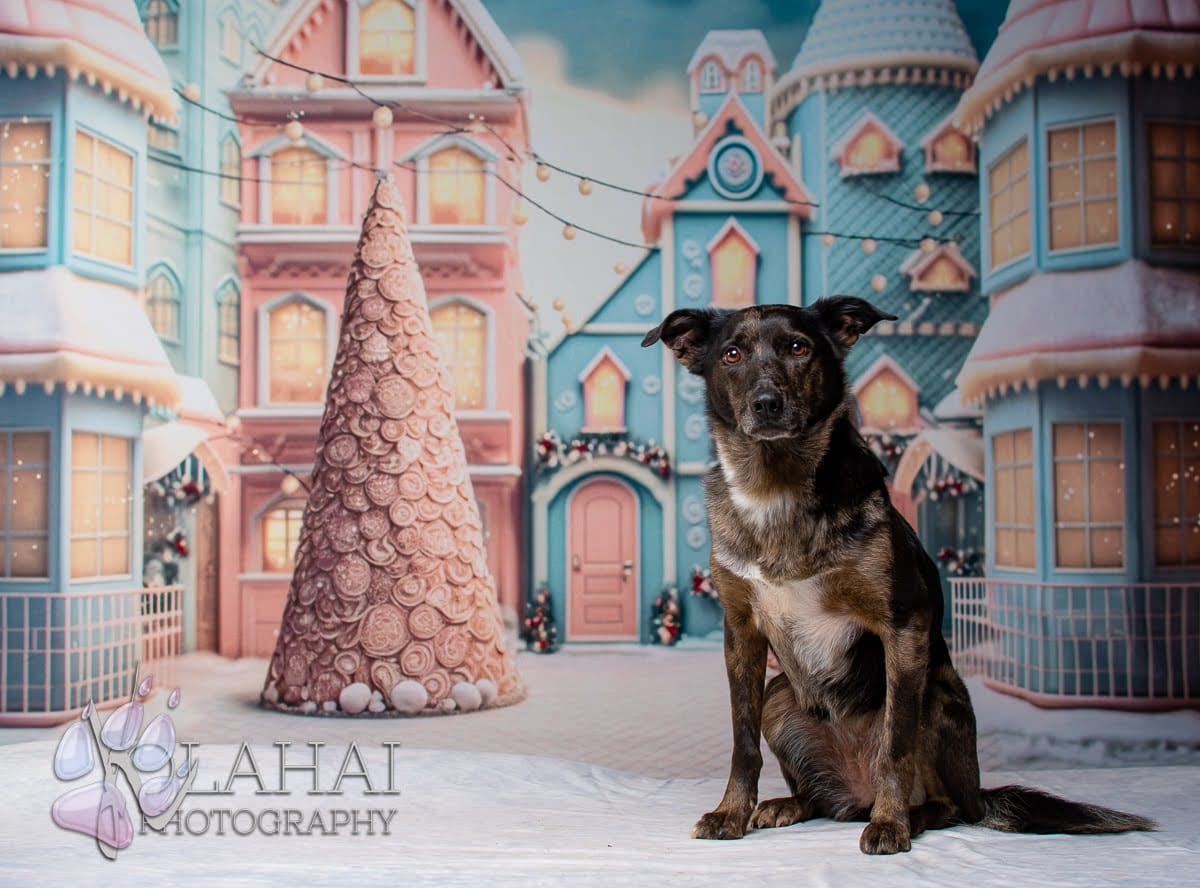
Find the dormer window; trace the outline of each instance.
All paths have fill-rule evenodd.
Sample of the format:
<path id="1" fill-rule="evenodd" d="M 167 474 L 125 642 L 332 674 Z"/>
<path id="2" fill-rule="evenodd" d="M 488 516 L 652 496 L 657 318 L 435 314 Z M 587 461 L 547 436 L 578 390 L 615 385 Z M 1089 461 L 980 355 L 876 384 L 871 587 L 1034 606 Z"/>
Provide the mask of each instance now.
<path id="1" fill-rule="evenodd" d="M 434 137 L 400 160 L 404 163 L 415 161 L 417 176 L 417 224 L 476 226 L 494 224 L 494 179 L 489 172 L 494 169 L 496 156 L 484 146 L 464 136 L 456 134 Z"/>
<path id="2" fill-rule="evenodd" d="M 750 59 L 744 65 L 741 74 L 741 78 L 740 91 L 744 93 L 758 93 L 762 91 L 762 64 L 756 59 Z"/>
<path id="3" fill-rule="evenodd" d="M 348 34 L 351 42 L 350 55 L 358 75 L 369 77 L 403 79 L 417 76 L 420 68 L 418 31 L 420 22 L 418 0 L 350 0 L 351 14 L 348 24 Z"/>
<path id="4" fill-rule="evenodd" d="M 699 86 L 701 93 L 721 93 L 726 91 L 726 75 L 719 63 L 714 59 L 710 59 L 703 64 L 700 71 Z"/>
<path id="5" fill-rule="evenodd" d="M 903 147 L 901 140 L 874 114 L 867 111 L 833 147 L 832 157 L 839 164 L 842 177 L 855 175 L 899 172 L 900 166 L 900 157 Z"/>
<path id="6" fill-rule="evenodd" d="M 609 347 L 604 347 L 582 371 L 579 378 L 583 386 L 585 417 L 582 432 L 596 434 L 621 433 L 626 432 L 625 415 L 626 388 L 632 374 Z"/>
<path id="7" fill-rule="evenodd" d="M 895 433 L 916 431 L 921 425 L 918 412 L 918 387 L 914 380 L 891 358 L 885 355 L 879 358 L 860 378 L 854 385 L 854 392 L 857 398 L 863 429 L 870 431 Z"/>
<path id="8" fill-rule="evenodd" d="M 920 144 L 925 153 L 925 168 L 927 172 L 960 173 L 974 174 L 977 170 L 975 147 L 970 138 L 947 118 L 927 134 Z"/>
<path id="9" fill-rule="evenodd" d="M 938 245 L 933 251 L 926 253 L 919 250 L 911 254 L 901 265 L 901 272 L 908 276 L 910 281 L 910 290 L 932 292 L 966 292 L 970 290 L 972 279 L 977 276 L 976 271 L 961 253 L 956 243 L 951 242 Z"/>
<path id="10" fill-rule="evenodd" d="M 756 270 L 759 247 L 737 221 L 731 217 L 708 245 L 711 266 L 712 304 L 719 308 L 741 308 L 756 304 Z"/>

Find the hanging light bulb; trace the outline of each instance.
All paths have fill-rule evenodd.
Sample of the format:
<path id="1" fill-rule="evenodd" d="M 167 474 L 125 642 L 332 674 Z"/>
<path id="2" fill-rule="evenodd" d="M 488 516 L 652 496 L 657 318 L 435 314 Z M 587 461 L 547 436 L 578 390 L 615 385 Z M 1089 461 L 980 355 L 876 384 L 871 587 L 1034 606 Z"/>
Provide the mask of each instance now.
<path id="1" fill-rule="evenodd" d="M 544 182 L 548 181 L 551 175 L 551 171 L 549 167 L 543 163 L 538 163 L 536 170 L 536 176 L 539 181 Z"/>
<path id="2" fill-rule="evenodd" d="M 373 123 L 376 128 L 381 129 L 386 129 L 392 126 L 394 120 L 394 116 L 390 107 L 383 105 L 376 107 L 373 113 Z"/>
<path id="3" fill-rule="evenodd" d="M 863 252 L 868 255 L 874 253 L 877 248 L 877 242 L 871 238 L 866 238 L 861 243 L 861 247 Z"/>
<path id="4" fill-rule="evenodd" d="M 564 314 L 560 317 L 564 328 L 569 331 L 572 326 L 573 322 L 571 318 L 568 315 Z"/>
<path id="5" fill-rule="evenodd" d="M 614 266 L 614 272 L 619 275 L 625 275 L 628 271 L 628 266 L 623 262 L 617 262 Z"/>
<path id="6" fill-rule="evenodd" d="M 939 210 L 934 209 L 928 215 L 928 220 L 930 224 L 936 226 L 941 224 L 943 220 L 943 213 Z"/>
<path id="7" fill-rule="evenodd" d="M 525 225 L 529 221 L 529 217 L 523 202 L 518 202 L 514 208 L 512 216 L 513 223 L 519 226 Z"/>
<path id="8" fill-rule="evenodd" d="M 230 413 L 225 419 L 224 423 L 226 428 L 230 434 L 237 434 L 241 427 L 241 418 L 235 413 Z"/>
<path id="9" fill-rule="evenodd" d="M 830 233 L 826 233 L 821 235 L 821 242 L 825 247 L 830 247 L 834 244 L 835 240 L 835 236 Z"/>
<path id="10" fill-rule="evenodd" d="M 290 141 L 295 142 L 302 140 L 304 132 L 303 124 L 297 119 L 293 118 L 287 122 L 284 128 L 284 133 Z"/>
<path id="11" fill-rule="evenodd" d="M 552 301 L 552 307 L 555 311 L 560 312 L 564 309 L 564 304 L 562 300 L 557 298 Z"/>
<path id="12" fill-rule="evenodd" d="M 927 237 L 921 240 L 920 244 L 920 248 L 923 253 L 930 253 L 934 251 L 936 247 L 936 242 L 933 238 Z"/>
<path id="13" fill-rule="evenodd" d="M 923 203 L 930 198 L 931 191 L 930 186 L 924 182 L 920 182 L 914 188 L 913 193 L 914 197 L 919 203 Z"/>
<path id="14" fill-rule="evenodd" d="M 321 91 L 324 87 L 324 78 L 320 73 L 312 72 L 306 77 L 305 84 L 307 90 L 311 93 L 315 93 Z"/>
<path id="15" fill-rule="evenodd" d="M 201 97 L 201 87 L 196 83 L 192 82 L 187 84 L 182 91 L 185 98 L 189 101 L 194 102 L 198 102 Z"/>
<path id="16" fill-rule="evenodd" d="M 287 496 L 293 496 L 300 490 L 301 486 L 300 482 L 296 476 L 286 473 L 280 483 L 280 489 L 283 494 Z"/>
<path id="17" fill-rule="evenodd" d="M 876 274 L 871 279 L 870 285 L 875 292 L 882 292 L 887 286 L 887 278 L 882 274 Z"/>
<path id="18" fill-rule="evenodd" d="M 592 183 L 588 178 L 579 179 L 578 188 L 581 195 L 590 195 L 594 189 Z"/>
<path id="19" fill-rule="evenodd" d="M 698 129 L 704 127 L 709 121 L 708 115 L 702 111 L 698 110 L 693 112 L 692 119 L 694 126 Z"/>
<path id="20" fill-rule="evenodd" d="M 572 240 L 576 237 L 577 231 L 574 225 L 568 224 L 563 227 L 562 236 L 567 240 Z"/>

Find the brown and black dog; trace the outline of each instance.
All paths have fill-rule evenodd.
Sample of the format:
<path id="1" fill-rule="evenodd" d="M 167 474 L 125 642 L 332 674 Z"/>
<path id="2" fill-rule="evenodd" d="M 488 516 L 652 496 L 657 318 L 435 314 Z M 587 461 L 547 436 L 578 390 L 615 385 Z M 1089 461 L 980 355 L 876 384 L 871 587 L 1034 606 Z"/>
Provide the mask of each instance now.
<path id="1" fill-rule="evenodd" d="M 843 359 L 849 348 L 878 321 L 892 318 L 861 299 L 839 295 L 803 308 L 781 305 L 757 306 L 735 312 L 676 310 L 644 338 L 643 347 L 662 340 L 688 370 L 705 378 L 707 414 L 718 462 L 704 478 L 712 544 L 711 573 L 724 609 L 724 645 L 731 700 L 734 738 L 730 779 L 719 806 L 699 820 L 692 835 L 709 839 L 741 838 L 749 828 L 779 827 L 818 817 L 867 822 L 859 847 L 871 855 L 907 851 L 914 835 L 960 822 L 1008 831 L 1040 833 L 1102 833 L 1156 828 L 1151 820 L 1017 786 L 981 790 L 973 708 L 941 633 L 943 607 L 939 573 L 911 527 L 888 499 L 884 468 L 855 428 Z M 761 765 L 760 730 L 779 762 L 792 795 L 755 804 Z M 764 687 L 768 645 L 784 670 Z"/>

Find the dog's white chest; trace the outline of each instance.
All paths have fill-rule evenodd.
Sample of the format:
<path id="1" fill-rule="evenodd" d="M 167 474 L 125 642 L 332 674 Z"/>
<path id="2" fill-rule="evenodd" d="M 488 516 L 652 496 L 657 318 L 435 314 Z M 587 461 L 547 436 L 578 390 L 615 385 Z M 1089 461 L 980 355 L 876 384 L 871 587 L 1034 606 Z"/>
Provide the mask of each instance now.
<path id="1" fill-rule="evenodd" d="M 788 645 L 797 662 L 811 672 L 828 672 L 837 668 L 846 652 L 862 633 L 861 627 L 847 616 L 829 611 L 822 604 L 821 578 L 817 576 L 806 580 L 775 584 L 764 580 L 751 581 L 756 597 L 755 611 L 761 627 L 776 648 Z"/>

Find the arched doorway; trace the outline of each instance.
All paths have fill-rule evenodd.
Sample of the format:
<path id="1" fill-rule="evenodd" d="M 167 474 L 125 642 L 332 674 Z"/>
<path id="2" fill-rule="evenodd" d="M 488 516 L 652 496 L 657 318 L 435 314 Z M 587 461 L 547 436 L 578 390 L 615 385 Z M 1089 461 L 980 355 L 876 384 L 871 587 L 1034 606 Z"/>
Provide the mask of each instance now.
<path id="1" fill-rule="evenodd" d="M 568 553 L 567 638 L 573 641 L 638 640 L 639 567 L 638 562 L 638 502 L 635 492 L 626 484 L 611 478 L 601 478 L 583 483 L 573 494 L 568 505 Z"/>

